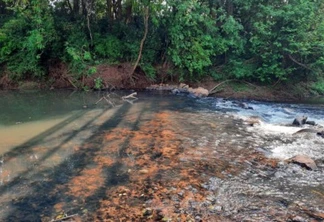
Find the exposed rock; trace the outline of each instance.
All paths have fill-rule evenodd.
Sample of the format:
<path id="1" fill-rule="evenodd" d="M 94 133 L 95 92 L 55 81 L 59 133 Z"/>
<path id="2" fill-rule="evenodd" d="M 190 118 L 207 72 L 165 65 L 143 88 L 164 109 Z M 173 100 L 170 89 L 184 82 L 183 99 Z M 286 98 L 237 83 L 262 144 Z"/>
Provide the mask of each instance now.
<path id="1" fill-rule="evenodd" d="M 293 135 L 307 133 L 317 133 L 319 132 L 315 129 L 312 129 L 307 128 L 299 130 L 297 132 L 293 133 Z"/>
<path id="2" fill-rule="evenodd" d="M 297 116 L 294 120 L 292 124 L 298 126 L 304 125 L 306 122 L 308 117 L 306 116 Z"/>
<path id="3" fill-rule="evenodd" d="M 238 103 L 238 106 L 244 109 L 252 109 L 253 111 L 253 107 L 248 106 L 246 103 L 242 102 Z"/>
<path id="4" fill-rule="evenodd" d="M 200 87 L 196 88 L 188 88 L 188 92 L 189 92 L 198 97 L 204 97 L 209 95 L 209 91 L 207 89 Z"/>
<path id="5" fill-rule="evenodd" d="M 316 125 L 315 121 L 306 121 L 306 124 L 314 126 Z"/>
<path id="6" fill-rule="evenodd" d="M 297 155 L 293 157 L 289 159 L 288 158 L 288 163 L 294 163 L 306 168 L 306 169 L 310 170 L 314 170 L 318 169 L 316 163 L 309 157 L 305 155 Z"/>
<path id="7" fill-rule="evenodd" d="M 185 84 L 181 83 L 179 86 L 164 84 L 159 84 L 151 85 L 145 89 L 152 90 L 170 91 L 174 94 L 183 93 L 190 93 L 197 97 L 204 97 L 209 95 L 209 91 L 207 89 L 200 87 L 196 88 L 192 88 Z"/>
<path id="8" fill-rule="evenodd" d="M 173 89 L 170 91 L 174 94 L 179 94 L 180 92 L 180 90 L 176 88 L 174 89 Z"/>
<path id="9" fill-rule="evenodd" d="M 179 87 L 184 89 L 188 89 L 190 87 L 186 84 L 182 83 L 180 83 Z"/>
<path id="10" fill-rule="evenodd" d="M 317 135 L 323 137 L 324 139 L 324 130 L 320 131 L 319 132 L 318 130 Z"/>
<path id="11" fill-rule="evenodd" d="M 256 116 L 252 116 L 250 117 L 244 121 L 244 123 L 250 126 L 253 126 L 261 124 L 262 121 L 261 121 L 260 117 Z"/>
<path id="12" fill-rule="evenodd" d="M 149 171 L 146 169 L 142 169 L 138 171 L 140 174 L 147 174 Z"/>
<path id="13" fill-rule="evenodd" d="M 146 208 L 142 211 L 143 215 L 144 216 L 148 216 L 152 215 L 153 211 L 151 208 Z"/>
<path id="14" fill-rule="evenodd" d="M 310 133 L 316 133 L 316 135 L 321 136 L 323 139 L 324 137 L 324 130 L 310 128 L 307 128 L 299 130 L 298 131 L 292 134 L 293 135 L 301 134 Z"/>

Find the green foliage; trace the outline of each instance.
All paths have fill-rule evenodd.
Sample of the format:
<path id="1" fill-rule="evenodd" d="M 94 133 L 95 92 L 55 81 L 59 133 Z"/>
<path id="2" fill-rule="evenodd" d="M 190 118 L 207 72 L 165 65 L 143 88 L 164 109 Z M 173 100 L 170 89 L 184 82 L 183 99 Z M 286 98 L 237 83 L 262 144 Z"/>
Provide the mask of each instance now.
<path id="1" fill-rule="evenodd" d="M 94 84 L 95 82 L 94 88 L 98 90 L 102 89 L 103 87 L 103 79 L 100 77 L 98 77 L 94 79 Z"/>
<path id="2" fill-rule="evenodd" d="M 153 66 L 148 63 L 146 64 L 141 64 L 141 67 L 146 75 L 149 79 L 154 80 L 156 77 L 156 70 Z"/>
<path id="3" fill-rule="evenodd" d="M 318 94 L 319 94 L 323 95 L 324 93 L 324 79 L 321 79 L 311 85 L 311 89 L 317 93 Z"/>
<path id="4" fill-rule="evenodd" d="M 105 37 L 100 37 L 99 33 L 96 38 L 95 45 L 95 52 L 99 57 L 103 58 L 108 59 L 109 62 L 113 63 L 119 61 L 121 61 L 123 57 L 123 51 L 125 46 L 122 41 L 121 41 L 115 36 L 109 35 Z"/>
<path id="5" fill-rule="evenodd" d="M 236 79 L 250 79 L 253 77 L 256 67 L 254 63 L 248 61 L 244 61 L 239 59 L 231 59 L 226 67 L 226 71 L 227 71 L 229 77 L 232 77 Z"/>
<path id="6" fill-rule="evenodd" d="M 51 44 L 56 35 L 53 29 L 53 20 L 45 1 L 40 1 L 32 0 L 28 8 L 23 11 L 17 11 L 16 17 L 9 20 L 0 28 L 0 63 L 5 64 L 10 74 L 9 77 L 16 80 L 24 78 L 25 75 L 39 78 L 45 75 L 45 68 L 41 63 L 45 59 L 44 55 L 48 49 L 50 51 Z"/>
<path id="7" fill-rule="evenodd" d="M 179 2 L 175 1 L 173 6 L 177 9 L 173 16 L 168 22 L 168 32 L 170 40 L 168 51 L 171 60 L 179 69 L 184 70 L 183 75 L 188 74 L 189 78 L 193 79 L 194 75 L 203 76 L 203 72 L 204 68 L 212 64 L 210 57 L 214 54 L 212 33 L 204 32 L 213 23 L 212 19 L 207 16 L 209 12 L 208 8 L 202 5 L 197 1 L 190 1 L 188 0 Z M 185 76 L 180 76 L 180 78 L 185 78 Z M 209 30 L 213 32 L 213 29 Z"/>
<path id="8" fill-rule="evenodd" d="M 323 35 L 314 27 L 323 25 L 323 14 L 320 8 L 322 4 L 315 1 L 302 0 L 298 1 L 272 1 L 261 3 L 256 0 L 242 1 L 238 0 L 237 3 L 239 17 L 243 18 L 244 28 L 247 34 L 248 40 L 244 57 L 246 56 L 255 58 L 256 69 L 252 77 L 257 80 L 264 82 L 271 82 L 279 80 L 286 80 L 292 77 L 296 78 L 308 72 L 305 67 L 312 67 L 313 71 L 321 69 L 317 61 L 323 54 L 324 50 L 313 50 L 319 45 L 323 45 Z"/>
<path id="9" fill-rule="evenodd" d="M 66 44 L 66 48 L 67 58 L 69 62 L 70 66 L 70 71 L 77 79 L 84 76 L 90 76 L 96 73 L 96 69 L 95 67 L 91 67 L 92 61 L 93 63 L 92 57 L 90 52 L 82 48 L 78 48 L 71 46 L 67 43 Z"/>
<path id="10" fill-rule="evenodd" d="M 69 65 L 71 74 L 78 80 L 96 73 L 95 65 L 106 62 L 110 63 L 133 62 L 137 59 L 140 44 L 144 31 L 143 8 L 149 8 L 149 27 L 142 54 L 140 65 L 150 79 L 156 79 L 155 65 L 167 64 L 175 70 L 169 71 L 175 79 L 186 80 L 196 80 L 208 75 L 217 80 L 226 79 L 236 79 L 272 83 L 277 81 L 296 80 L 300 81 L 306 79 L 312 81 L 320 80 L 313 86 L 313 90 L 321 90 L 321 81 L 324 77 L 324 2 L 312 0 L 269 1 L 249 0 L 214 1 L 208 0 L 190 0 L 142 1 L 126 0 L 112 6 L 116 7 L 108 11 L 108 3 L 113 3 L 112 0 L 95 2 L 92 6 L 81 4 L 77 7 L 62 0 L 56 1 L 52 4 L 44 0 L 19 1 L 5 0 L 0 5 L 0 68 L 8 73 L 10 78 L 17 81 L 28 78 L 42 79 L 46 77 L 48 66 L 52 61 L 63 61 Z"/>

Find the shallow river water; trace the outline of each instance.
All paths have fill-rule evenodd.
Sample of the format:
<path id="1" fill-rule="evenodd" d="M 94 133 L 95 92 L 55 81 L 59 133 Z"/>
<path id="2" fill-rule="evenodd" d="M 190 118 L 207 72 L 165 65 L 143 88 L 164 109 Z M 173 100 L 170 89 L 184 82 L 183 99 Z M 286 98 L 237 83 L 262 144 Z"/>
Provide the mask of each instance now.
<path id="1" fill-rule="evenodd" d="M 324 107 L 320 104 L 303 104 L 269 103 L 250 101 L 244 103 L 251 109 L 243 109 L 241 101 L 210 98 L 193 98 L 187 95 L 176 95 L 158 92 L 141 92 L 137 94 L 138 100 L 130 101 L 122 100 L 122 96 L 132 93 L 122 91 L 109 94 L 105 99 L 100 100 L 108 92 L 86 92 L 53 91 L 49 92 L 0 92 L 0 221 L 323 221 L 324 214 L 324 139 L 314 133 L 293 134 L 302 128 L 290 126 L 296 116 L 305 115 L 320 125 L 324 125 Z M 299 154 L 304 154 L 314 159 L 319 169 L 311 171 L 294 164 L 288 164 L 285 160 Z M 252 115 L 261 119 L 259 124 L 252 126 L 246 123 Z"/>

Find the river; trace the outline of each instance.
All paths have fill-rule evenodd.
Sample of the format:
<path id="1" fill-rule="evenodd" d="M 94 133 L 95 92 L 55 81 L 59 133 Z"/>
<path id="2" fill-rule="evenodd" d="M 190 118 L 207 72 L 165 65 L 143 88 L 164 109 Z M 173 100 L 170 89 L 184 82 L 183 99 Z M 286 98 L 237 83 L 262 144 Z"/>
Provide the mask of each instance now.
<path id="1" fill-rule="evenodd" d="M 133 92 L 119 91 L 112 93 L 102 92 L 35 91 L 31 92 L 0 92 L 0 221 L 221 221 L 322 221 L 324 217 L 324 139 L 314 133 L 293 134 L 302 128 L 290 125 L 296 116 L 305 115 L 318 124 L 324 126 L 324 114 L 323 103 L 274 103 L 251 101 L 239 101 L 216 98 L 196 98 L 186 95 L 173 95 L 167 92 L 139 92 L 136 99 L 123 100 L 122 97 Z M 319 169 L 312 171 L 295 164 L 288 164 L 286 160 L 298 154 L 307 155 L 315 161 Z M 247 123 L 251 116 L 256 116 L 261 120 L 252 127 Z"/>

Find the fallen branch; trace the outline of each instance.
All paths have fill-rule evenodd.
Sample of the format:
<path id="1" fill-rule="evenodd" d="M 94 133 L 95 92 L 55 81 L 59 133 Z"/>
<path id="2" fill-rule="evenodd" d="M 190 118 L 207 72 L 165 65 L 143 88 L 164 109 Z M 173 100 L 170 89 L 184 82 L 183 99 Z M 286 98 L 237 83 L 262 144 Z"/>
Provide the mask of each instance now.
<path id="1" fill-rule="evenodd" d="M 69 77 L 64 76 L 63 78 L 64 78 L 76 89 L 78 89 L 78 87 L 71 81 Z"/>
<path id="2" fill-rule="evenodd" d="M 137 95 L 137 92 L 133 92 L 135 93 L 131 93 L 130 95 L 124 96 L 122 98 L 123 100 L 130 99 L 130 98 L 133 99 L 138 99 L 138 98 L 134 96 Z"/>
<path id="3" fill-rule="evenodd" d="M 50 221 L 52 222 L 57 222 L 61 221 L 74 217 L 78 215 L 79 214 L 75 214 L 71 215 L 67 216 L 67 215 L 61 218 L 57 219 L 54 219 Z"/>
<path id="4" fill-rule="evenodd" d="M 132 93 L 126 96 L 122 96 L 121 98 L 122 100 L 127 102 L 131 104 L 133 104 L 134 101 L 138 100 L 138 98 L 134 96 L 137 95 L 137 92 L 133 92 L 135 93 Z M 110 97 L 110 94 L 108 94 L 106 95 L 101 97 L 95 104 L 97 104 L 101 101 L 104 100 L 113 107 L 117 106 L 115 104 Z M 111 93 L 119 97 L 120 99 L 120 96 L 119 96 L 114 93 Z"/>
<path id="5" fill-rule="evenodd" d="M 115 107 L 115 105 L 110 99 L 109 93 L 107 96 L 104 96 L 98 100 L 95 104 L 98 104 L 102 99 L 103 101 L 103 99 L 107 101 L 107 103 L 111 105 L 113 107 Z M 109 99 L 107 99 L 108 96 Z"/>
<path id="6" fill-rule="evenodd" d="M 227 82 L 234 81 L 232 80 L 226 80 L 222 82 L 213 87 L 209 92 L 209 94 L 211 94 L 215 93 L 214 90 L 220 86 L 221 85 L 222 85 Z"/>
<path id="7" fill-rule="evenodd" d="M 138 98 L 131 100 L 126 99 L 122 100 L 125 101 L 131 104 L 132 106 L 135 100 L 136 102 L 137 99 Z"/>
<path id="8" fill-rule="evenodd" d="M 247 84 L 245 85 L 249 85 L 252 86 L 256 88 L 259 87 L 255 85 L 246 81 L 242 80 L 228 79 L 230 80 L 226 80 L 218 84 L 212 88 L 209 92 L 209 94 L 213 94 L 217 92 L 214 90 L 225 83 L 234 81 L 237 82 L 241 82 Z"/>

